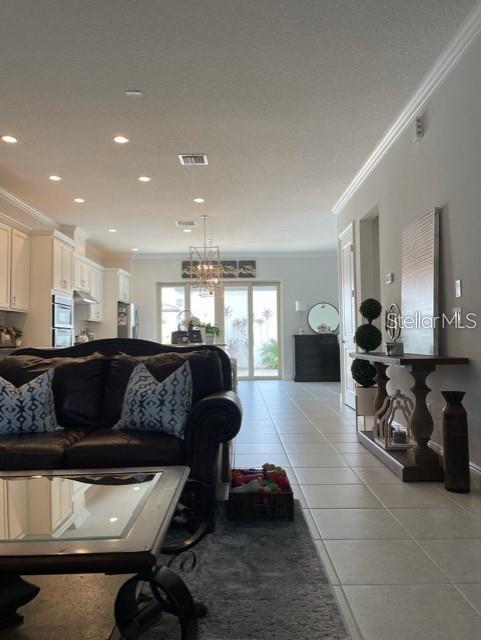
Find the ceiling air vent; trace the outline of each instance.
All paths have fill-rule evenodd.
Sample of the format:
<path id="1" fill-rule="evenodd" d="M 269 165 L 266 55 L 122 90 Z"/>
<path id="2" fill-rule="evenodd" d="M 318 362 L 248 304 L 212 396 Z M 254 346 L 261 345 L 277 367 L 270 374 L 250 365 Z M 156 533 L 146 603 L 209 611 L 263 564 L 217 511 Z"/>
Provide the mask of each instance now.
<path id="1" fill-rule="evenodd" d="M 179 159 L 181 164 L 185 166 L 203 165 L 207 165 L 208 163 L 206 154 L 196 154 L 190 153 L 192 154 L 179 154 Z"/>
<path id="2" fill-rule="evenodd" d="M 177 220 L 176 223 L 175 223 L 177 227 L 184 229 L 191 229 L 196 227 L 197 226 L 197 222 L 193 221 Z"/>

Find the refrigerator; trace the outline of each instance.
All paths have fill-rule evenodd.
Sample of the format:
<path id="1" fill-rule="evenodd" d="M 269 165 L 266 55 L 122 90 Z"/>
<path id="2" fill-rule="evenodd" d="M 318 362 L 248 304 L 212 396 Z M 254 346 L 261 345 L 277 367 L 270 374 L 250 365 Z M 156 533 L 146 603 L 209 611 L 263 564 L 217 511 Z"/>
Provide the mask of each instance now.
<path id="1" fill-rule="evenodd" d="M 117 315 L 117 337 L 122 338 L 139 338 L 139 315 L 137 307 L 133 304 L 118 302 Z"/>

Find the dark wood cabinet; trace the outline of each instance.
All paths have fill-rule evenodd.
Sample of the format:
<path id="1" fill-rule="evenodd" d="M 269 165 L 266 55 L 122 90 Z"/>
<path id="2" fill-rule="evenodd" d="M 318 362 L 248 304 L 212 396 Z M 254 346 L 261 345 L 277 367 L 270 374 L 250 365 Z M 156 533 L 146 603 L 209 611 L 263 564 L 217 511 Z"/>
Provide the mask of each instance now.
<path id="1" fill-rule="evenodd" d="M 294 347 L 294 381 L 299 382 L 327 382 L 340 380 L 340 351 L 339 347 L 338 336 L 333 334 L 304 334 L 304 335 L 293 335 Z"/>

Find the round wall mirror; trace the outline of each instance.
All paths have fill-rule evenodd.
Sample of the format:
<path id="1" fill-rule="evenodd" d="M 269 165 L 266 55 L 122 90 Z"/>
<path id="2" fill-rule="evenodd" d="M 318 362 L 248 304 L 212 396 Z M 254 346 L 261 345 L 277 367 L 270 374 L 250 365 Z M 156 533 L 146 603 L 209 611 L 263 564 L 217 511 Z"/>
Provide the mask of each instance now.
<path id="1" fill-rule="evenodd" d="M 324 302 L 320 302 L 311 307 L 308 313 L 307 321 L 310 328 L 317 333 L 331 333 L 336 332 L 339 326 L 339 313 L 336 307 L 329 303 Z"/>

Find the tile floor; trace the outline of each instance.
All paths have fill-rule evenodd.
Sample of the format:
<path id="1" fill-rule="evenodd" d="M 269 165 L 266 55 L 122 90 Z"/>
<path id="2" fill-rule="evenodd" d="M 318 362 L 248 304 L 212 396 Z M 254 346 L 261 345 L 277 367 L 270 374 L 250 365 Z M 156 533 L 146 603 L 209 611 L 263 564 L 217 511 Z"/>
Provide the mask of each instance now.
<path id="1" fill-rule="evenodd" d="M 404 484 L 356 441 L 354 412 L 340 405 L 339 385 L 335 383 L 296 383 L 284 381 L 240 382 L 239 391 L 244 407 L 243 427 L 235 443 L 235 466 L 256 466 L 269 462 L 284 466 L 294 487 L 295 496 L 300 502 L 320 556 L 325 566 L 354 640 L 481 640 L 481 491 L 473 491 L 465 496 L 444 491 L 442 483 Z"/>

